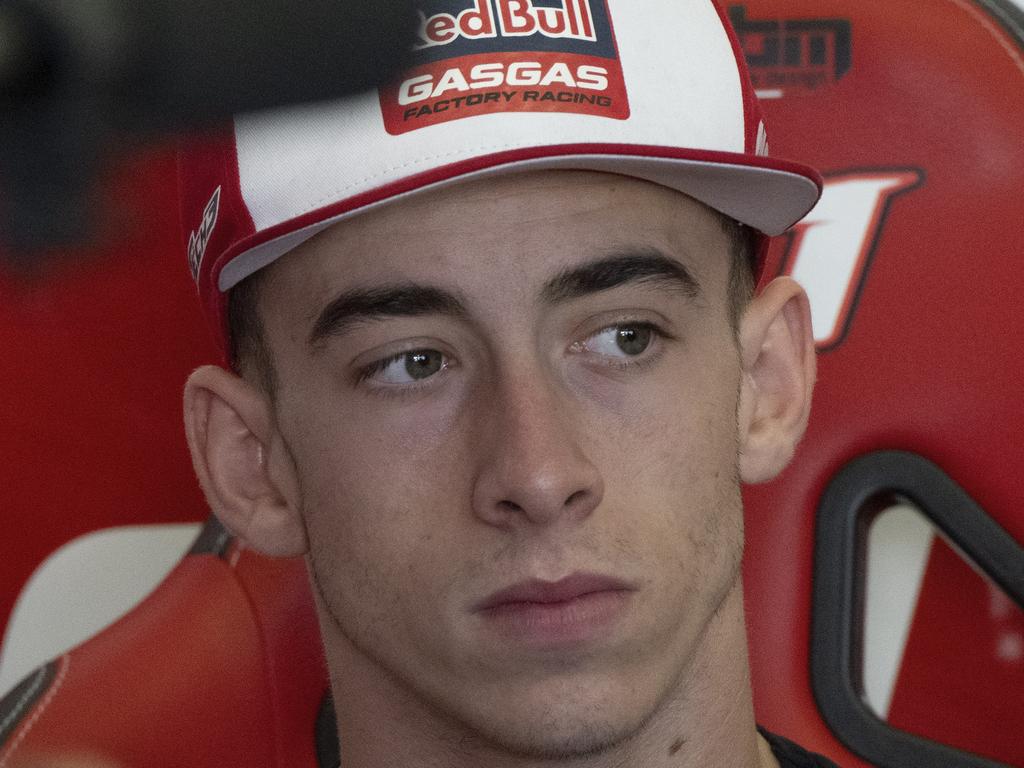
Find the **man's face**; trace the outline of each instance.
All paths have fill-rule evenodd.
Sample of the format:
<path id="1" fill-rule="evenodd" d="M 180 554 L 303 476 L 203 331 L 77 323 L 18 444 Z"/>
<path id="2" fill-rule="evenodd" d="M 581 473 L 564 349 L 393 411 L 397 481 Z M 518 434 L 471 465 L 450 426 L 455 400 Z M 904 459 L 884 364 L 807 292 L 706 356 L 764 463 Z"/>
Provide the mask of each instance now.
<path id="1" fill-rule="evenodd" d="M 471 183 L 398 203 L 335 226 L 268 269 L 258 306 L 279 377 L 276 426 L 294 465 L 328 654 L 336 676 L 347 667 L 378 670 L 382 690 L 400 690 L 429 709 L 509 750 L 536 755 L 593 750 L 633 734 L 686 679 L 716 611 L 737 586 L 742 534 L 737 459 L 737 401 L 741 366 L 728 316 L 729 241 L 714 213 L 678 193 L 636 180 L 594 173 L 548 172 Z M 525 583 L 526 594 L 500 594 Z"/>

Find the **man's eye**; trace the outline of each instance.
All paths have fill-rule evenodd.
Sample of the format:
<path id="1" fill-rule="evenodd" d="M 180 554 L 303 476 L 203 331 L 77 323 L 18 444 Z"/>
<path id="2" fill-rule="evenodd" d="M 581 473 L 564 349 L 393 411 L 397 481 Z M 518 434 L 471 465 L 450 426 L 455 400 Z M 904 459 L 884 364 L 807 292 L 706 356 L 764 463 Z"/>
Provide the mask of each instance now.
<path id="1" fill-rule="evenodd" d="M 614 326 L 604 329 L 588 339 L 584 345 L 587 350 L 594 353 L 610 357 L 637 357 L 649 349 L 655 337 L 656 330 L 651 326 L 646 324 L 633 324 Z"/>
<path id="2" fill-rule="evenodd" d="M 394 385 L 409 384 L 421 381 L 437 374 L 448 366 L 448 361 L 442 353 L 436 350 L 423 349 L 410 351 L 379 361 L 364 371 L 361 378 L 374 380 L 381 383 Z"/>

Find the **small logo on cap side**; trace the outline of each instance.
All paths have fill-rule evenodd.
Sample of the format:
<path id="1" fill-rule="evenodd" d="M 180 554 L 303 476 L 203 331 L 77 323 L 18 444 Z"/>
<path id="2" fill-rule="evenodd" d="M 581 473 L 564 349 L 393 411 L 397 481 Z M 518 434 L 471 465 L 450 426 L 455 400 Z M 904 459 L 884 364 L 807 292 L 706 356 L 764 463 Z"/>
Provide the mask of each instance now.
<path id="1" fill-rule="evenodd" d="M 760 121 L 758 125 L 757 131 L 755 155 L 765 157 L 769 155 L 769 147 L 766 128 L 764 122 Z"/>
<path id="2" fill-rule="evenodd" d="M 380 95 L 385 127 L 390 134 L 397 135 L 428 126 L 478 115 L 508 112 L 576 113 L 619 119 L 628 119 L 630 112 L 624 79 L 606 0 L 421 0 L 419 39 L 415 47 L 415 64 L 398 82 L 382 88 Z"/>
<path id="3" fill-rule="evenodd" d="M 202 262 L 218 218 L 221 187 L 218 186 L 204 209 L 202 220 L 198 229 L 190 234 L 188 246 L 188 259 L 193 278 L 197 281 Z"/>

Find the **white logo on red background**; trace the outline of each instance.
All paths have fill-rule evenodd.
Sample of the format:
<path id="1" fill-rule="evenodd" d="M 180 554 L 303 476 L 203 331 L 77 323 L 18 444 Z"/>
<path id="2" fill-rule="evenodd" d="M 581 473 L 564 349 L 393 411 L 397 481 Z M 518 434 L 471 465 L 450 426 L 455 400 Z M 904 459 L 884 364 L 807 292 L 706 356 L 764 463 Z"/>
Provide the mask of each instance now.
<path id="1" fill-rule="evenodd" d="M 501 62 L 495 62 L 476 65 L 467 71 L 457 67 L 446 70 L 439 78 L 429 73 L 407 79 L 401 84 L 398 94 L 398 104 L 405 106 L 451 94 L 466 93 L 482 89 L 507 87 L 548 87 L 557 85 L 600 92 L 607 90 L 609 85 L 609 73 L 607 68 L 593 65 L 580 65 L 574 69 L 563 62 L 555 62 L 547 67 L 538 62 L 514 62 L 507 65 Z"/>
<path id="2" fill-rule="evenodd" d="M 842 340 L 852 318 L 858 293 L 865 279 L 870 260 L 880 237 L 888 206 L 893 197 L 919 184 L 923 175 L 917 170 L 894 169 L 889 170 L 845 172 L 827 177 L 821 199 L 812 212 L 794 228 L 786 272 L 800 282 L 808 294 L 816 345 L 821 349 L 833 347 Z"/>
<path id="3" fill-rule="evenodd" d="M 757 130 L 755 154 L 763 157 L 768 156 L 770 152 L 769 147 L 767 134 L 765 125 L 763 121 L 759 121 Z"/>
<path id="4" fill-rule="evenodd" d="M 205 208 L 199 228 L 191 232 L 188 247 L 188 258 L 191 271 L 194 279 L 198 280 L 199 271 L 218 218 L 221 187 L 218 186 Z"/>

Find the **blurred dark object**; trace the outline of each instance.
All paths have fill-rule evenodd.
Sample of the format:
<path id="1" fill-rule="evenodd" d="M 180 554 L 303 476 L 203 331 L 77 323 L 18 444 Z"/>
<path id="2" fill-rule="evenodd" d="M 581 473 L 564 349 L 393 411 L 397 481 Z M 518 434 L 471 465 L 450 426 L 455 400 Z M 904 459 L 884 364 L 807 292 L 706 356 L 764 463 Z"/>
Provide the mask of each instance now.
<path id="1" fill-rule="evenodd" d="M 95 213 L 88 202 L 106 157 L 125 145 L 177 132 L 199 130 L 241 112 L 341 97 L 374 87 L 399 72 L 412 48 L 417 17 L 411 0 L 123 0 L 0 0 L 0 242 L 9 262 L 30 259 L 32 252 L 69 245 L 86 236 Z"/>

